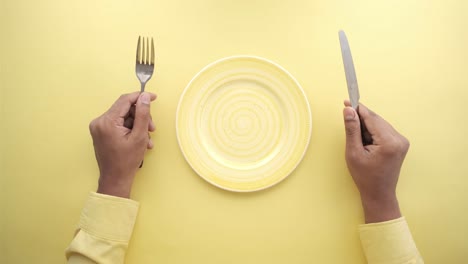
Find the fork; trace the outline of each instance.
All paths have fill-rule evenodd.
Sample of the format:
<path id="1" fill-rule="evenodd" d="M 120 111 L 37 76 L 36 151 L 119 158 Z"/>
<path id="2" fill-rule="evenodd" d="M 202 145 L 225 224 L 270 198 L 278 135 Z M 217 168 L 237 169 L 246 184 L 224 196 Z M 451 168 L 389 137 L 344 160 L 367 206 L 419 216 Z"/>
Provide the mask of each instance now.
<path id="1" fill-rule="evenodd" d="M 154 65 L 155 59 L 153 38 L 151 38 L 151 49 L 149 46 L 149 38 L 139 36 L 138 40 L 136 56 L 136 74 L 141 84 L 141 92 L 144 92 L 146 83 L 150 80 L 153 74 L 154 70 Z"/>
<path id="2" fill-rule="evenodd" d="M 150 80 L 153 74 L 154 70 L 155 59 L 154 46 L 153 38 L 151 38 L 151 50 L 149 44 L 149 38 L 139 36 L 137 45 L 136 58 L 136 66 L 135 68 L 136 74 L 141 84 L 141 91 L 139 92 L 144 92 L 146 83 Z M 143 165 L 143 159 L 139 167 L 140 169 Z M 130 128 L 134 126 L 132 123 Z"/>

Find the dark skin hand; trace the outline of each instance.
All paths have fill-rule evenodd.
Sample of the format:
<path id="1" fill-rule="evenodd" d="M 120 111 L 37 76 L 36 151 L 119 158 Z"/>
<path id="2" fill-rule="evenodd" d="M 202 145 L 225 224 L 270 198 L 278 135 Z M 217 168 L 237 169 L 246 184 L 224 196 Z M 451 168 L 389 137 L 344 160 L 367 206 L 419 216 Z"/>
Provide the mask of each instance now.
<path id="1" fill-rule="evenodd" d="M 89 128 L 93 139 L 93 143 L 100 172 L 99 183 L 97 193 L 129 198 L 135 175 L 142 162 L 146 150 L 152 148 L 153 144 L 148 134 L 156 129 L 151 117 L 150 110 L 151 101 L 156 99 L 156 94 L 135 92 L 123 95 L 114 103 L 110 109 L 90 123 Z"/>
<path id="2" fill-rule="evenodd" d="M 345 107 L 343 111 L 346 135 L 346 150 L 345 152 L 347 165 L 351 175 L 360 193 L 362 203 L 364 211 L 366 223 L 373 223 L 391 220 L 401 217 L 401 215 L 396 194 L 396 188 L 402 164 L 410 145 L 408 140 L 394 129 L 389 123 L 362 104 L 359 105 L 357 113 L 351 106 L 349 101 L 345 101 Z M 363 138 L 368 138 L 370 142 L 363 142 L 361 123 L 366 129 L 368 134 Z"/>

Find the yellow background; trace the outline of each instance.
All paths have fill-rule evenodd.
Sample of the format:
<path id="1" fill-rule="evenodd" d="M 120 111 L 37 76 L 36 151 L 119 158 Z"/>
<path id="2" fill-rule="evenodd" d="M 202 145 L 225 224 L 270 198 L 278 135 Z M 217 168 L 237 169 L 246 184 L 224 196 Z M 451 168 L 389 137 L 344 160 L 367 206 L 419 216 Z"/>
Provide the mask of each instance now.
<path id="1" fill-rule="evenodd" d="M 337 31 L 342 28 L 347 32 L 353 54 L 363 102 L 383 116 L 411 140 L 412 145 L 401 174 L 398 191 L 402 211 L 407 218 L 418 246 L 427 263 L 466 263 L 468 255 L 468 129 L 466 103 L 468 99 L 468 41 L 467 2 L 463 0 L 330 1 L 224 0 L 118 1 L 0 0 L 1 95 L 0 263 L 63 263 L 65 248 L 71 239 L 87 192 L 96 189 L 98 173 L 87 123 L 107 109 L 120 94 L 137 90 L 139 86 L 134 71 L 135 48 L 138 35 L 155 36 L 157 54 L 155 75 L 146 88 L 160 96 L 151 111 L 159 129 L 153 136 L 156 148 L 147 155 L 133 188 L 133 198 L 141 202 L 141 208 L 127 257 L 127 263 L 365 263 L 356 228 L 363 220 L 358 194 L 346 169 L 343 155 L 344 137 L 342 118 L 342 101 L 347 95 Z M 175 116 L 178 99 L 187 83 L 204 66 L 217 59 L 235 54 L 249 54 L 265 57 L 282 65 L 298 79 L 310 100 L 313 117 L 313 129 L 310 147 L 299 167 L 288 179 L 271 189 L 249 194 L 232 193 L 213 187 L 197 176 L 186 163 L 177 145 L 175 129 Z"/>

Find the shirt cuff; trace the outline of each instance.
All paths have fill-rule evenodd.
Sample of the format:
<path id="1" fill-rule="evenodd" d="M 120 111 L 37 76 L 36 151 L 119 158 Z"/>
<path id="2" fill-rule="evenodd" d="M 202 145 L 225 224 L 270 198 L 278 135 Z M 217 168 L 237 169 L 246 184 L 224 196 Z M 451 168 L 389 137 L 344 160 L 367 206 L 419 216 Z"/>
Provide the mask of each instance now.
<path id="1" fill-rule="evenodd" d="M 133 200 L 91 192 L 88 197 L 80 217 L 79 228 L 94 236 L 110 240 L 128 242 L 132 234 L 138 211 L 139 203 Z"/>
<path id="2" fill-rule="evenodd" d="M 367 224 L 358 226 L 362 245 L 369 264 L 376 263 L 388 264 L 393 263 L 423 263 L 412 237 L 410 230 L 404 217 L 400 217 L 400 218 L 384 222 Z"/>

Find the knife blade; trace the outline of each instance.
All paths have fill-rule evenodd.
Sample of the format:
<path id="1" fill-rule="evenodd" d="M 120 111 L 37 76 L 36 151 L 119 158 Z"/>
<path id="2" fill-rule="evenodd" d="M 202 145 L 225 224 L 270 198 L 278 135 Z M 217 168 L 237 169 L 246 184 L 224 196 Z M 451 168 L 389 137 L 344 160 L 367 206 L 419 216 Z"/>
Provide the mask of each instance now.
<path id="1" fill-rule="evenodd" d="M 342 29 L 339 32 L 339 37 L 340 43 L 343 62 L 344 68 L 347 84 L 348 89 L 348 93 L 352 107 L 357 110 L 359 103 L 360 96 L 359 91 L 354 65 L 349 44 L 345 33 Z"/>

